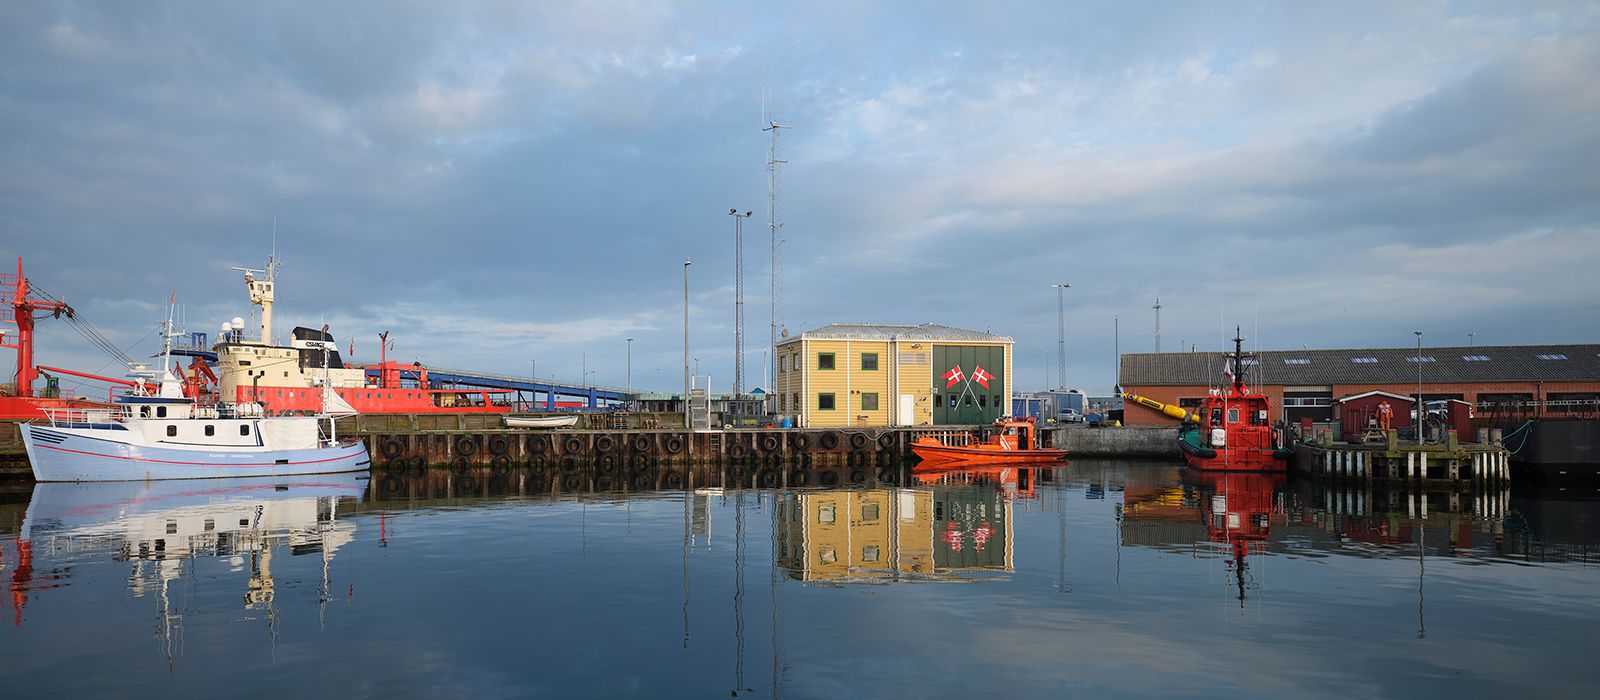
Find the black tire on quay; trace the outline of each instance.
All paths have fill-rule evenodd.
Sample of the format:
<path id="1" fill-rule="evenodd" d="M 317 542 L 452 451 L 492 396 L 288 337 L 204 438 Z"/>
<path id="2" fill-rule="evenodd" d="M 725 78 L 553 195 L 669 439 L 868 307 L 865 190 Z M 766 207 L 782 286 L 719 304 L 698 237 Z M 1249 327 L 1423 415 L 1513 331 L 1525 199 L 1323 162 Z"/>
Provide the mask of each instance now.
<path id="1" fill-rule="evenodd" d="M 595 439 L 595 448 L 597 452 L 606 453 L 611 452 L 614 448 L 616 443 L 615 438 L 609 435 L 602 435 Z"/>
<path id="2" fill-rule="evenodd" d="M 633 451 L 640 453 L 648 452 L 651 446 L 651 440 L 649 436 L 645 435 L 636 435 L 630 441 Z"/>
<path id="3" fill-rule="evenodd" d="M 563 442 L 563 452 L 568 455 L 574 455 L 580 452 L 583 447 L 583 440 L 577 436 L 569 436 Z"/>
<path id="4" fill-rule="evenodd" d="M 664 443 L 664 449 L 669 454 L 678 454 L 683 450 L 684 444 L 684 440 L 682 436 L 678 435 L 672 435 L 667 437 Z"/>
<path id="5" fill-rule="evenodd" d="M 761 437 L 761 446 L 763 450 L 770 453 L 778 451 L 781 442 L 778 436 L 774 434 L 769 433 Z"/>
<path id="6" fill-rule="evenodd" d="M 838 447 L 839 441 L 839 435 L 834 432 L 826 432 L 819 439 L 819 445 L 825 450 L 832 450 Z"/>
<path id="7" fill-rule="evenodd" d="M 886 431 L 878 436 L 877 443 L 880 448 L 887 450 L 891 448 L 896 444 L 896 433 Z"/>
<path id="8" fill-rule="evenodd" d="M 741 442 L 734 442 L 728 446 L 728 456 L 732 459 L 738 460 L 743 458 L 746 453 L 746 448 Z"/>
<path id="9" fill-rule="evenodd" d="M 863 449 L 868 444 L 869 440 L 866 434 L 857 432 L 851 434 L 849 438 L 849 444 L 852 449 L 859 450 Z"/>
<path id="10" fill-rule="evenodd" d="M 543 435 L 537 435 L 530 438 L 528 442 L 529 449 L 533 452 L 538 453 L 544 453 L 549 449 L 550 443 L 550 437 Z"/>
<path id="11" fill-rule="evenodd" d="M 461 455 L 469 456 L 475 453 L 478 447 L 476 440 L 469 436 L 462 436 L 457 439 L 455 443 L 456 452 Z"/>
<path id="12" fill-rule="evenodd" d="M 383 456 L 391 460 L 398 458 L 404 451 L 404 446 L 398 438 L 394 437 L 388 437 L 383 440 L 380 446 L 380 451 Z"/>
<path id="13" fill-rule="evenodd" d="M 795 450 L 803 452 L 809 449 L 811 444 L 811 439 L 809 435 L 805 433 L 797 433 L 793 437 L 792 444 Z"/>
<path id="14" fill-rule="evenodd" d="M 511 441 L 509 437 L 504 435 L 495 435 L 489 438 L 488 446 L 491 453 L 495 455 L 505 455 L 509 453 Z"/>

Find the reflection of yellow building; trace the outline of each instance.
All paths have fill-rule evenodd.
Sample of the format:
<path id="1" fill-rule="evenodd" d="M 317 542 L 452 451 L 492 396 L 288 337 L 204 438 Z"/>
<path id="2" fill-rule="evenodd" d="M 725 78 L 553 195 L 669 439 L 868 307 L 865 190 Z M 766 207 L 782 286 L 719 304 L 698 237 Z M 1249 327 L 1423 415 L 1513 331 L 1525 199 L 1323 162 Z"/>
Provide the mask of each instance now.
<path id="1" fill-rule="evenodd" d="M 964 578 L 976 573 L 1013 570 L 1011 504 L 1001 493 L 985 488 L 939 486 L 934 488 L 844 489 L 787 494 L 778 512 L 779 564 L 800 580 L 845 582 Z"/>

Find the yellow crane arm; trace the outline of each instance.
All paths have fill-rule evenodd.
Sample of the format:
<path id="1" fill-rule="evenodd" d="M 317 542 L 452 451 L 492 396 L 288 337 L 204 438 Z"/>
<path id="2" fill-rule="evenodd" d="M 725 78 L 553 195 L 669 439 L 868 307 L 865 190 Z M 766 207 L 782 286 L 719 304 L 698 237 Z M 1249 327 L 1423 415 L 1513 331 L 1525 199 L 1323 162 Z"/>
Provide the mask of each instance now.
<path id="1" fill-rule="evenodd" d="M 1145 397 L 1130 393 L 1123 393 L 1124 399 L 1158 412 L 1175 419 L 1199 423 L 1199 417 L 1178 406 L 1164 403 Z"/>

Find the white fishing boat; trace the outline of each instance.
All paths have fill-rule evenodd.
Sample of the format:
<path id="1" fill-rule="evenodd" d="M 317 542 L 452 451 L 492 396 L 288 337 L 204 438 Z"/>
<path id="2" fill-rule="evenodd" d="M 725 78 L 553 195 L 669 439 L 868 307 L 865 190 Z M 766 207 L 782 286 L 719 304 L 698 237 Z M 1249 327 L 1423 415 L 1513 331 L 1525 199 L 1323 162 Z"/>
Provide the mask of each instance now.
<path id="1" fill-rule="evenodd" d="M 567 415 L 565 416 L 505 416 L 504 420 L 506 427 L 521 428 L 558 428 L 574 426 L 578 420 L 578 415 Z"/>
<path id="2" fill-rule="evenodd" d="M 129 374 L 137 380 L 135 390 L 116 399 L 112 408 L 47 410 L 48 422 L 23 424 L 20 431 L 36 481 L 123 481 L 326 474 L 369 470 L 370 456 L 359 438 L 338 439 L 334 432 L 334 417 L 356 413 L 323 383 L 323 412 L 307 416 L 269 415 L 256 403 L 203 405 L 184 395 L 171 369 L 172 322 L 169 311 L 160 369 L 152 371 L 136 365 Z"/>

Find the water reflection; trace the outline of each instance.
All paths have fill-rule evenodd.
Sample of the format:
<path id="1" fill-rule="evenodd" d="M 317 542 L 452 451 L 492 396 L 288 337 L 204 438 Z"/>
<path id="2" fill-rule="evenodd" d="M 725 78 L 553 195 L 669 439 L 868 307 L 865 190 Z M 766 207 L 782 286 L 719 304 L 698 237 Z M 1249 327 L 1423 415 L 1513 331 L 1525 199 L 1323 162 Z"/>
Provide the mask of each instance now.
<path id="1" fill-rule="evenodd" d="M 322 604 L 330 600 L 330 567 L 335 552 L 354 538 L 355 524 L 338 519 L 340 499 L 360 500 L 367 486 L 362 474 L 260 479 L 90 483 L 35 483 L 21 528 L 13 542 L 16 557 L 8 583 L 13 626 L 23 626 L 30 601 L 73 583 L 76 568 L 106 561 L 127 563 L 124 585 L 133 598 L 154 598 L 155 631 L 169 667 L 178 653 L 184 616 L 173 600 L 173 586 L 183 578 L 193 578 L 195 558 L 215 558 L 231 563 L 238 575 L 236 583 L 242 609 L 266 623 L 271 634 L 277 622 L 274 556 L 314 555 L 321 558 L 322 583 L 318 593 Z"/>

